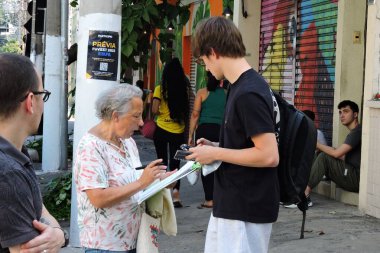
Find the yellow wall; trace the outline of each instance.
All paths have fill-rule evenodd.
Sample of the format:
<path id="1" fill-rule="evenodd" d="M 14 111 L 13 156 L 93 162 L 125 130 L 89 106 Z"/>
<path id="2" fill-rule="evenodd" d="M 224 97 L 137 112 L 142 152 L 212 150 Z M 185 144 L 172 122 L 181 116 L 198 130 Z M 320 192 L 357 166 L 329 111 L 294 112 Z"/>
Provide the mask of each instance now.
<path id="1" fill-rule="evenodd" d="M 233 17 L 234 17 L 233 21 L 239 29 L 242 35 L 247 54 L 246 58 L 250 65 L 256 70 L 258 70 L 259 62 L 260 29 L 261 7 L 261 0 L 255 0 L 245 1 L 245 9 L 248 13 L 248 17 L 244 18 L 242 14 L 242 10 L 241 1 L 235 0 L 234 3 Z"/>
<path id="2" fill-rule="evenodd" d="M 366 1 L 348 0 L 339 0 L 338 9 L 338 18 L 336 50 L 336 57 L 335 88 L 334 94 L 333 141 L 333 145 L 336 146 L 340 145 L 344 140 L 349 131 L 343 126 L 342 126 L 339 120 L 338 110 L 336 108 L 339 102 L 343 100 L 348 99 L 356 102 L 361 109 L 363 90 L 363 76 L 365 43 L 364 41 L 366 9 Z M 353 38 L 356 31 L 360 33 L 360 43 L 354 43 Z"/>
<path id="3" fill-rule="evenodd" d="M 378 3 L 368 6 L 367 23 L 366 58 L 364 99 L 363 114 L 362 154 L 361 161 L 361 174 L 359 200 L 359 209 L 370 215 L 380 218 L 380 174 L 379 170 L 380 158 L 380 133 L 379 129 L 380 123 L 380 101 L 373 101 L 372 99 L 377 92 L 380 92 L 378 85 L 380 81 L 380 63 L 378 59 L 380 58 L 380 20 L 378 19 L 380 7 L 380 1 L 375 1 Z"/>

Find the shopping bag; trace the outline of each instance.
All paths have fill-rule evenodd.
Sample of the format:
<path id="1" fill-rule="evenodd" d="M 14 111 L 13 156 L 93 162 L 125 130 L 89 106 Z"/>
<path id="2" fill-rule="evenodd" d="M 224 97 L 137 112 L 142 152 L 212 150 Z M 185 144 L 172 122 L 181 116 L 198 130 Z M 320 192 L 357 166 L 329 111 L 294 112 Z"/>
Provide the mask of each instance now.
<path id="1" fill-rule="evenodd" d="M 140 226 L 138 234 L 137 243 L 136 249 L 138 253 L 158 253 L 158 246 L 159 248 L 158 241 L 158 237 L 160 230 L 160 220 L 152 217 L 146 213 L 144 212 L 142 215 Z"/>

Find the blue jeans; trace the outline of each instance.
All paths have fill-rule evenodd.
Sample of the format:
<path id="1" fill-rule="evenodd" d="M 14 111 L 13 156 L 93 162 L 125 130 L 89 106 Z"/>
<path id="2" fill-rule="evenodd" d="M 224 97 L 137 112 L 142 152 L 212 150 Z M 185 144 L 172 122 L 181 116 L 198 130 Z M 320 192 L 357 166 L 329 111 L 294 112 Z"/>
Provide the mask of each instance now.
<path id="1" fill-rule="evenodd" d="M 136 253 L 136 249 L 134 249 L 126 251 L 114 251 L 98 249 L 88 248 L 84 248 L 85 252 L 86 253 Z"/>

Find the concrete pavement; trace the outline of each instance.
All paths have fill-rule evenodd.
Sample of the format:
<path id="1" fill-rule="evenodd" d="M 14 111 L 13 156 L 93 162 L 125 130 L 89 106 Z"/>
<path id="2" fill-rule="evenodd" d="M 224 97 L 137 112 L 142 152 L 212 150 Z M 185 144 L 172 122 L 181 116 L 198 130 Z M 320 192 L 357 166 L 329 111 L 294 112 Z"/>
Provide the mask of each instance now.
<path id="1" fill-rule="evenodd" d="M 302 219 L 302 213 L 297 209 L 287 209 L 281 206 L 278 220 L 273 226 L 269 252 L 277 253 L 278 252 L 285 253 L 289 252 L 300 253 L 340 252 L 349 253 L 363 252 L 374 253 L 380 252 L 380 220 L 363 214 L 359 212 L 356 206 L 351 206 L 328 199 L 319 195 L 313 194 L 312 198 L 314 205 L 307 213 L 305 229 L 305 238 L 300 241 L 299 237 Z M 195 186 L 190 186 L 185 178 L 181 184 L 181 196 L 184 206 L 183 208 L 176 209 L 176 213 L 178 226 L 178 233 L 176 237 L 171 237 L 161 234 L 159 238 L 160 248 L 160 253 L 199 253 L 203 252 L 205 238 L 209 217 L 211 213 L 211 209 L 196 209 L 203 199 L 203 193 L 200 179 Z M 138 135 L 135 139 L 139 146 L 141 161 L 145 163 L 155 158 L 155 152 L 152 142 Z M 60 251 L 66 253 L 81 253 L 81 249 L 69 247 Z"/>

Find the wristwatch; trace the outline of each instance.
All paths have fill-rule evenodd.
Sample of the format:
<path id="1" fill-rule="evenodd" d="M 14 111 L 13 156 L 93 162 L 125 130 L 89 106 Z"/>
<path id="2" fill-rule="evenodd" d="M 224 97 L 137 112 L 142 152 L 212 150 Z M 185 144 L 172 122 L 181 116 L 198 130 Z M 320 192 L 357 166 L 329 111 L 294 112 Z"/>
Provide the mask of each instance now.
<path id="1" fill-rule="evenodd" d="M 64 240 L 65 240 L 64 244 L 61 248 L 67 247 L 69 243 L 69 235 L 67 231 L 61 227 L 55 226 L 57 227 L 52 227 L 55 228 L 59 229 L 63 232 L 64 236 Z"/>

